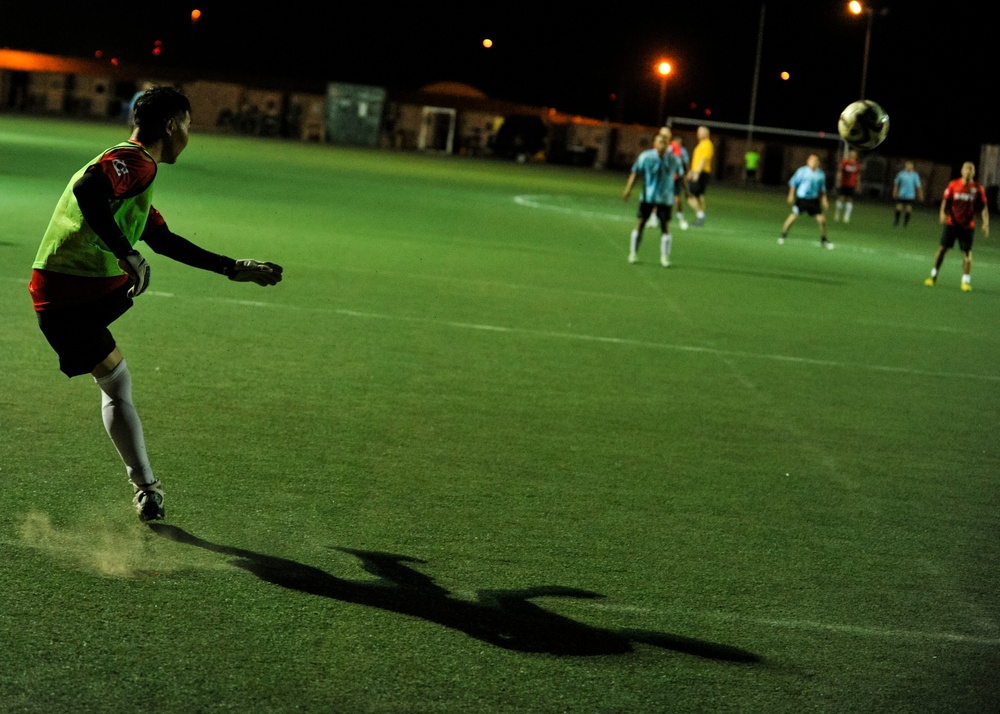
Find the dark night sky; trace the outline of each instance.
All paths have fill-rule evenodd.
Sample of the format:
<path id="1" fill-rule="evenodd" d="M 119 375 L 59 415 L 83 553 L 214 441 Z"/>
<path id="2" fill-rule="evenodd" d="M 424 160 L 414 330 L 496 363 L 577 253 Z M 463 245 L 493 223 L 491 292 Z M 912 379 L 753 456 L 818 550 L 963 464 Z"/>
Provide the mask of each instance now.
<path id="1" fill-rule="evenodd" d="M 653 69 L 658 56 L 670 57 L 676 69 L 667 84 L 666 115 L 708 119 L 745 124 L 750 120 L 762 3 L 751 0 L 618 3 L 591 7 L 592 3 L 442 4 L 383 5 L 285 1 L 264 10 L 251 8 L 255 3 L 227 0 L 136 2 L 11 2 L 0 0 L 0 46 L 89 57 L 97 48 L 126 62 L 150 64 L 153 40 L 163 40 L 164 52 L 157 63 L 312 83 L 321 90 L 326 81 L 363 83 L 408 90 L 436 81 L 463 81 L 496 98 L 585 115 L 654 125 L 658 115 L 659 79 Z M 981 143 L 1000 143 L 1000 123 L 988 108 L 996 83 L 995 62 L 986 60 L 1000 20 L 986 0 L 940 5 L 935 13 L 913 0 L 875 0 L 888 14 L 873 17 L 866 96 L 879 102 L 891 116 L 891 131 L 882 151 L 957 164 L 968 159 L 978 162 Z M 860 95 L 867 19 L 848 14 L 845 0 L 765 0 L 764 28 L 754 125 L 814 131 L 834 131 L 840 110 Z M 197 6 L 204 15 L 195 26 L 190 22 L 190 10 Z M 480 44 L 486 36 L 496 43 L 489 51 Z M 783 69 L 792 75 L 787 82 L 778 77 Z"/>

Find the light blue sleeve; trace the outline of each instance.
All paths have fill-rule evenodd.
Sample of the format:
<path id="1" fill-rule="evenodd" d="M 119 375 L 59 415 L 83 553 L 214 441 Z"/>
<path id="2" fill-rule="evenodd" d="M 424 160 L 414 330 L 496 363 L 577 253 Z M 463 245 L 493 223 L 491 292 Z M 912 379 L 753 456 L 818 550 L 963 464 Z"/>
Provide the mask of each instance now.
<path id="1" fill-rule="evenodd" d="M 644 169 L 646 162 L 647 156 L 650 150 L 643 150 L 637 157 L 631 169 L 631 172 L 636 173 L 641 173 Z"/>

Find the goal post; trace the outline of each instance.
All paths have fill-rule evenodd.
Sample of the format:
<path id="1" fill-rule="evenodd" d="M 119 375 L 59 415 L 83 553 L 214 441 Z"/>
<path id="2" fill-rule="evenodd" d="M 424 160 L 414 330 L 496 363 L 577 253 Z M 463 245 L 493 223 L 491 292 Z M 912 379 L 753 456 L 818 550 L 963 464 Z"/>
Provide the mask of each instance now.
<path id="1" fill-rule="evenodd" d="M 837 131 L 814 131 L 710 120 L 705 118 L 694 118 L 670 116 L 665 121 L 665 126 L 691 128 L 704 126 L 712 130 L 716 151 L 714 174 L 722 180 L 746 179 L 745 160 L 746 153 L 752 150 L 761 155 L 761 171 L 754 180 L 766 184 L 784 184 L 795 169 L 804 163 L 807 156 L 815 146 L 826 160 L 827 169 L 832 172 L 846 152 L 847 145 Z M 693 150 L 693 144 L 687 150 Z"/>

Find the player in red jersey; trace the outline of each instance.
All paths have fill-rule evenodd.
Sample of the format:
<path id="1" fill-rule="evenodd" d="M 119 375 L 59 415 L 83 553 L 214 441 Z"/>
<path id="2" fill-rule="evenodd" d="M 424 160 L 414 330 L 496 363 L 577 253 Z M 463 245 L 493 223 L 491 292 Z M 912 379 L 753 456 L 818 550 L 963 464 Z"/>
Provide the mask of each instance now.
<path id="1" fill-rule="evenodd" d="M 164 517 L 163 490 L 149 463 L 141 423 L 132 401 L 132 379 L 125 360 L 108 326 L 129 310 L 149 285 L 150 267 L 135 246 L 140 240 L 155 252 L 188 265 L 227 276 L 231 280 L 272 286 L 282 279 L 281 266 L 252 260 L 236 260 L 204 249 L 171 232 L 152 202 L 153 186 L 159 164 L 174 164 L 187 145 L 191 119 L 189 98 L 172 87 L 152 87 L 136 99 L 133 129 L 130 139 L 102 152 L 71 176 L 54 211 L 35 258 L 29 288 L 40 329 L 59 358 L 60 370 L 69 377 L 90 374 L 101 390 L 103 423 L 125 466 L 133 488 L 133 504 L 143 522 Z"/>
<path id="2" fill-rule="evenodd" d="M 689 167 L 690 161 L 690 156 L 688 151 L 683 144 L 683 138 L 679 135 L 674 137 L 670 143 L 670 150 L 682 160 L 683 172 L 675 177 L 675 185 L 674 214 L 678 221 L 679 225 L 682 230 L 687 230 L 689 225 L 683 213 L 683 208 L 684 204 L 687 200 L 687 187 L 684 177 Z"/>
<path id="3" fill-rule="evenodd" d="M 834 220 L 839 222 L 842 218 L 844 223 L 849 222 L 853 208 L 853 201 L 858 188 L 861 174 L 864 167 L 862 163 L 857 160 L 857 150 L 850 149 L 839 164 L 836 185 L 837 197 L 835 205 Z"/>
<path id="4" fill-rule="evenodd" d="M 961 168 L 961 177 L 950 182 L 944 191 L 939 214 L 940 223 L 944 225 L 939 247 L 936 252 L 931 275 L 925 281 L 925 285 L 931 287 L 935 285 L 945 254 L 957 241 L 963 253 L 963 270 L 961 289 L 967 292 L 972 290 L 970 280 L 972 260 L 971 253 L 976 214 L 980 212 L 984 236 L 989 236 L 989 214 L 986 193 L 983 187 L 974 180 L 976 166 L 971 162 L 964 162 Z"/>

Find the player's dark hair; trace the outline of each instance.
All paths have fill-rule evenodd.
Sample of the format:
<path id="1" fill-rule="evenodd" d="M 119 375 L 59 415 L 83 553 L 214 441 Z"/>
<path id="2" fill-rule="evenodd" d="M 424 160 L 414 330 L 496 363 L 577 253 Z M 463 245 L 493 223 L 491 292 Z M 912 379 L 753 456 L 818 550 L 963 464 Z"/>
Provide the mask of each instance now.
<path id="1" fill-rule="evenodd" d="M 165 86 L 156 86 L 147 90 L 136 99 L 134 106 L 134 124 L 151 133 L 159 133 L 170 118 L 191 110 L 190 101 L 185 95 L 173 87 Z"/>

